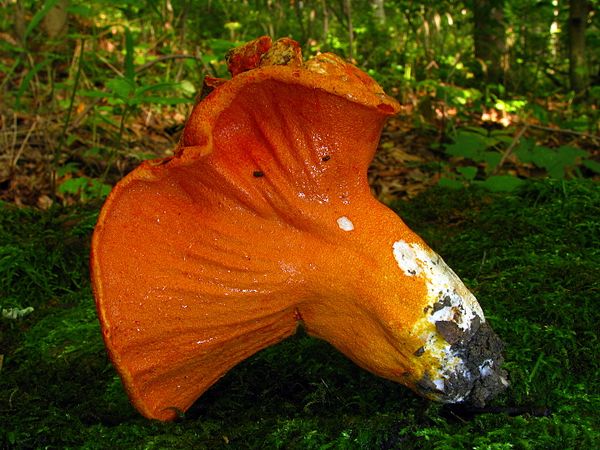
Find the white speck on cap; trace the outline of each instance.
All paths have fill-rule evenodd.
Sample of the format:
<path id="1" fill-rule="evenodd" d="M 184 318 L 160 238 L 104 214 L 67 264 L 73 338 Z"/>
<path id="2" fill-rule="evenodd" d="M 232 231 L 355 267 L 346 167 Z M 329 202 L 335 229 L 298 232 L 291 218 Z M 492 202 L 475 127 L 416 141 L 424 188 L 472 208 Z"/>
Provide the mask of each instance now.
<path id="1" fill-rule="evenodd" d="M 354 230 L 354 226 L 352 222 L 349 218 L 345 216 L 342 216 L 337 219 L 337 223 L 340 229 L 344 231 L 352 231 Z"/>

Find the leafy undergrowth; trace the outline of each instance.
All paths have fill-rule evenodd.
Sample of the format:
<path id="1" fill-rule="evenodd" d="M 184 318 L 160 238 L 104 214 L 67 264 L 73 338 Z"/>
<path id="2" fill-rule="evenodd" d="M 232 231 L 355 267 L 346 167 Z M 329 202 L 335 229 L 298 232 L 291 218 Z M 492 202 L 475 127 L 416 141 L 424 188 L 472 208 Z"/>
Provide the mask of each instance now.
<path id="1" fill-rule="evenodd" d="M 492 325 L 506 343 L 506 365 L 512 385 L 484 414 L 451 409 L 420 398 L 401 386 L 365 373 L 328 345 L 302 333 L 245 361 L 209 390 L 180 421 L 165 424 L 143 419 L 130 405 L 104 351 L 87 276 L 88 240 L 97 215 L 98 204 L 39 212 L 0 204 L 0 331 L 0 345 L 4 358 L 0 374 L 0 446 L 10 448 L 222 448 L 403 448 L 533 448 L 600 448 L 600 345 L 597 332 L 600 321 L 598 271 L 600 264 L 600 189 L 590 181 L 536 182 L 511 195 L 492 194 L 473 189 L 456 191 L 434 189 L 409 202 L 394 205 L 403 218 L 436 249 L 476 293 Z"/>

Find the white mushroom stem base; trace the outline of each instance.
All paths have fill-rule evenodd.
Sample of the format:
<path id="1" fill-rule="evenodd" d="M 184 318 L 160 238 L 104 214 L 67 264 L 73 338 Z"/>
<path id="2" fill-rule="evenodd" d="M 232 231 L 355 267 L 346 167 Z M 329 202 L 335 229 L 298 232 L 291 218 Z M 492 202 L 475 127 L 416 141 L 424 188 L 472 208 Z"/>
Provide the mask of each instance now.
<path id="1" fill-rule="evenodd" d="M 501 369 L 503 344 L 486 322 L 482 311 L 476 299 L 459 278 L 446 264 L 438 254 L 416 243 L 408 243 L 401 240 L 393 244 L 393 253 L 399 268 L 409 277 L 424 277 L 428 291 L 427 297 L 429 303 L 424 310 L 424 317 L 414 325 L 413 332 L 423 340 L 424 344 L 417 352 L 415 356 L 427 363 L 428 368 L 423 377 L 417 382 L 415 387 L 422 395 L 435 400 L 448 403 L 468 402 L 480 407 L 508 386 L 505 372 Z"/>

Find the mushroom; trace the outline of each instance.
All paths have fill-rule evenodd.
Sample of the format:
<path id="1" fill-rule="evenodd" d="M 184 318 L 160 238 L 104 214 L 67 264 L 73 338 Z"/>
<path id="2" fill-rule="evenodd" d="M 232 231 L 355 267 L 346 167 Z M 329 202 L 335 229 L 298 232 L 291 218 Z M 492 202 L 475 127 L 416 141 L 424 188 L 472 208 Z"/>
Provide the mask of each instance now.
<path id="1" fill-rule="evenodd" d="M 447 265 L 395 213 L 373 198 L 365 176 L 386 119 L 400 108 L 368 75 L 334 55 L 325 53 L 303 62 L 298 44 L 288 38 L 273 42 L 265 36 L 231 52 L 228 59 L 232 80 L 207 80 L 209 94 L 194 107 L 174 156 L 142 163 L 115 186 L 102 209 L 92 239 L 91 276 L 103 337 L 110 357 L 134 406 L 146 417 L 167 421 L 189 408 L 196 399 L 237 363 L 293 334 L 300 324 L 311 335 L 328 341 L 358 365 L 382 377 L 402 383 L 428 398 L 444 402 L 483 403 L 506 387 L 499 338 L 492 332 L 476 299 Z"/>

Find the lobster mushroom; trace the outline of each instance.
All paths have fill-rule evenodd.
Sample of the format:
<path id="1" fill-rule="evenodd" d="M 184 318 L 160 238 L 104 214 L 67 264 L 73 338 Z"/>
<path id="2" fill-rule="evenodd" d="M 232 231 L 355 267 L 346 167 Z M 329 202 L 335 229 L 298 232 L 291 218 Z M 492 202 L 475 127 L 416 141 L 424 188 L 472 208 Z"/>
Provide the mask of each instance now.
<path id="1" fill-rule="evenodd" d="M 298 44 L 290 39 L 272 41 L 265 36 L 232 51 L 228 56 L 231 80 L 208 79 L 209 94 L 193 108 L 174 156 L 145 162 L 118 183 L 103 206 L 92 239 L 91 276 L 103 337 L 110 357 L 134 406 L 146 417 L 165 421 L 174 419 L 231 368 L 249 356 L 292 335 L 301 324 L 309 334 L 328 341 L 358 365 L 382 377 L 402 383 L 427 398 L 443 402 L 469 402 L 480 406 L 506 387 L 501 341 L 490 328 L 476 299 L 444 261 L 392 211 L 372 197 L 366 175 L 385 120 L 400 108 L 369 76 L 333 54 L 322 54 L 304 62 Z"/>

